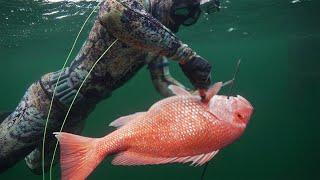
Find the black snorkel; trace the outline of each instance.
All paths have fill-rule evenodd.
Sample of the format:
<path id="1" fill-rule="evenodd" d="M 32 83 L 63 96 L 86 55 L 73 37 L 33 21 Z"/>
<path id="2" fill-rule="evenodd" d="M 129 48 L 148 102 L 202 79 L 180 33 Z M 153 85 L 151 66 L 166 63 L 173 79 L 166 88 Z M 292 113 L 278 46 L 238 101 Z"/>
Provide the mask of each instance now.
<path id="1" fill-rule="evenodd" d="M 219 12 L 220 10 L 220 1 L 218 0 L 201 0 L 200 3 L 200 4 L 202 11 L 203 11 L 209 14 L 216 12 Z"/>

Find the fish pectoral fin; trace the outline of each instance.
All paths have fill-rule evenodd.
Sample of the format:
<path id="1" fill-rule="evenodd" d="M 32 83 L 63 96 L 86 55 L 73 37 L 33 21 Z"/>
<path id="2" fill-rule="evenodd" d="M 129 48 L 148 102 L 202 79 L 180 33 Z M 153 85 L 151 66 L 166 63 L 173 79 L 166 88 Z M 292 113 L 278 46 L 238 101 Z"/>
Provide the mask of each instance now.
<path id="1" fill-rule="evenodd" d="M 175 95 L 180 96 L 191 96 L 191 93 L 184 89 L 184 88 L 174 85 L 169 85 L 169 87 L 168 87 Z"/>
<path id="2" fill-rule="evenodd" d="M 154 157 L 152 156 L 134 152 L 126 151 L 119 154 L 113 159 L 112 164 L 115 165 L 133 166 L 136 165 L 149 165 L 173 163 L 185 163 L 192 162 L 191 165 L 200 166 L 204 164 L 213 158 L 219 151 L 219 150 L 214 151 L 209 153 L 193 156 L 181 157 Z"/>
<path id="3" fill-rule="evenodd" d="M 133 119 L 145 114 L 145 112 L 140 112 L 136 113 L 126 116 L 121 117 L 117 119 L 108 125 L 110 126 L 119 128 L 124 125 L 126 124 Z"/>

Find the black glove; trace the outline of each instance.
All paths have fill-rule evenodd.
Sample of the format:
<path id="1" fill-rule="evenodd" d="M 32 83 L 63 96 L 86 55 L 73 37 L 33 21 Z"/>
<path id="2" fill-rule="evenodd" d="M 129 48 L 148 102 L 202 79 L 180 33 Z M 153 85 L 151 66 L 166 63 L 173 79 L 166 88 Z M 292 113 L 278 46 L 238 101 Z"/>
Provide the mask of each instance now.
<path id="1" fill-rule="evenodd" d="M 200 89 L 208 89 L 209 86 L 211 82 L 211 66 L 206 60 L 199 56 L 196 56 L 194 57 L 185 63 L 181 64 L 180 62 L 179 64 L 182 69 L 182 70 L 184 73 L 188 78 L 195 88 Z"/>

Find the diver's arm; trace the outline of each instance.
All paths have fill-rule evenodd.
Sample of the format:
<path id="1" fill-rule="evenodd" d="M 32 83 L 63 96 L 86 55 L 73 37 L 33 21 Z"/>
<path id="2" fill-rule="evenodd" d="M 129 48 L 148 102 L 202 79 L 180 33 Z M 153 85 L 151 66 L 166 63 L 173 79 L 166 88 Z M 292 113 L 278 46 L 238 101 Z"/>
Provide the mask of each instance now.
<path id="1" fill-rule="evenodd" d="M 111 34 L 123 42 L 142 51 L 148 52 L 169 58 L 173 60 L 179 61 L 179 64 L 182 70 L 194 86 L 199 89 L 207 89 L 211 82 L 210 78 L 211 66 L 206 60 L 196 54 L 193 50 L 183 43 L 168 29 L 150 14 L 145 9 L 145 8 L 141 2 L 137 0 L 107 0 L 100 6 L 99 16 L 99 20 Z"/>
<path id="2" fill-rule="evenodd" d="M 168 88 L 170 84 L 171 85 L 175 85 L 185 88 L 183 85 L 172 77 L 169 71 L 169 69 L 168 65 L 169 65 L 168 61 L 165 57 L 161 56 L 156 56 L 155 58 L 154 56 L 150 63 L 148 63 L 148 68 L 150 72 L 151 78 L 154 85 L 154 86 L 159 93 L 164 96 L 171 96 L 173 95 L 172 91 Z"/>
<path id="3" fill-rule="evenodd" d="M 145 10 L 145 8 L 141 2 L 137 0 L 107 0 L 101 5 L 99 13 L 99 17 L 100 21 L 106 28 L 110 33 L 121 41 L 125 43 L 142 51 L 149 52 L 170 58 L 170 59 L 175 60 L 182 62 L 190 59 L 197 55 L 194 51 L 185 44 L 183 43 L 168 29 L 150 14 Z"/>

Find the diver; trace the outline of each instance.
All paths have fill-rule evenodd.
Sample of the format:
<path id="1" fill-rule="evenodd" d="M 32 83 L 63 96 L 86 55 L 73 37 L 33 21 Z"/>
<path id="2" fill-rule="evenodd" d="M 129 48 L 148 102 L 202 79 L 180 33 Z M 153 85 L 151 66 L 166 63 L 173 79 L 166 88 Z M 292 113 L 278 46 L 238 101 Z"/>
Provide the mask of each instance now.
<path id="1" fill-rule="evenodd" d="M 184 87 L 170 75 L 167 58 L 178 62 L 182 70 L 195 88 L 205 90 L 210 84 L 211 65 L 174 35 L 181 25 L 188 26 L 195 24 L 203 10 L 201 4 L 206 4 L 206 10 L 212 10 L 220 8 L 218 0 L 104 0 L 100 5 L 98 15 L 87 39 L 78 54 L 68 67 L 62 70 L 46 74 L 30 86 L 14 111 L 8 115 L 7 113 L 1 113 L 0 130 L 0 173 L 24 158 L 28 167 L 36 174 L 42 173 L 41 160 L 42 137 L 51 99 L 59 74 L 63 73 L 58 84 L 49 121 L 45 148 L 46 152 L 45 166 L 48 170 L 54 146 L 56 141 L 52 133 L 60 130 L 65 114 L 81 83 L 95 62 L 110 45 L 114 40 L 119 39 L 104 56 L 94 69 L 81 90 L 63 131 L 71 133 L 80 134 L 84 126 L 85 120 L 99 102 L 111 96 L 112 91 L 120 87 L 137 73 L 143 66 L 147 65 L 150 72 L 152 81 L 156 89 L 164 96 L 169 96 L 173 94 L 167 87 L 172 84 Z"/>

